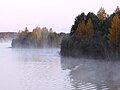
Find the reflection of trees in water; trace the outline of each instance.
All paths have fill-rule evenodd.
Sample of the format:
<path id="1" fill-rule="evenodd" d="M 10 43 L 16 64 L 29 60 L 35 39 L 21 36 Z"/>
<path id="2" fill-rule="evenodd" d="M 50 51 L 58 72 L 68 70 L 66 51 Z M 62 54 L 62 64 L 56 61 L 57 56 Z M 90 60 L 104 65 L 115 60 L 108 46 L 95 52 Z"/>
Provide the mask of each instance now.
<path id="1" fill-rule="evenodd" d="M 120 62 L 118 61 L 109 61 L 95 60 L 81 59 L 65 58 L 61 58 L 61 61 L 62 69 L 69 69 L 70 71 L 70 76 L 71 82 L 75 89 L 75 90 L 79 90 L 80 88 L 80 90 L 85 88 L 99 90 L 107 88 L 111 90 L 118 90 L 119 87 L 120 89 L 120 77 L 119 79 L 120 71 L 119 73 L 120 66 Z"/>

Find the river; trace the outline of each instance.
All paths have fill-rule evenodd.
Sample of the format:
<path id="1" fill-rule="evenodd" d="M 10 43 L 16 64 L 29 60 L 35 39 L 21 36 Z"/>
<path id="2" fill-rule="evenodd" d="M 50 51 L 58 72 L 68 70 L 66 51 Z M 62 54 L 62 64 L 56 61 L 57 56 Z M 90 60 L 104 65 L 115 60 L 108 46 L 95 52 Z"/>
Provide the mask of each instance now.
<path id="1" fill-rule="evenodd" d="M 0 43 L 0 90 L 119 90 L 120 88 L 120 62 L 118 61 L 106 61 L 98 60 L 84 59 L 64 58 L 59 55 L 60 48 L 48 49 L 18 49 L 8 48 L 11 46 L 9 41 L 4 43 Z"/>

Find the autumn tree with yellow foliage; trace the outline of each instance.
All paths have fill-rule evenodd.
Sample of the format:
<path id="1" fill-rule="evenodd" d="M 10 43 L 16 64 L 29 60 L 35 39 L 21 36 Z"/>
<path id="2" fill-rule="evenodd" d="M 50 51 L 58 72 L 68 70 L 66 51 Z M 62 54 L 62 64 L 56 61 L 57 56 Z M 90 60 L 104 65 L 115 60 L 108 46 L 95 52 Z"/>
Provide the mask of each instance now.
<path id="1" fill-rule="evenodd" d="M 120 55 L 120 20 L 117 14 L 113 17 L 111 28 L 109 28 L 109 32 L 108 36 L 109 42 L 112 46 L 114 49 L 116 53 L 116 56 L 117 58 L 119 53 Z"/>
<path id="2" fill-rule="evenodd" d="M 119 20 L 117 13 L 113 18 L 111 28 L 109 28 L 109 35 L 108 33 L 109 42 L 112 44 L 117 44 L 119 40 L 120 26 L 120 18 Z"/>
<path id="3" fill-rule="evenodd" d="M 78 39 L 83 37 L 85 30 L 85 22 L 83 20 L 82 23 L 79 24 L 75 33 L 75 37 Z"/>
<path id="4" fill-rule="evenodd" d="M 38 40 L 40 40 L 42 35 L 41 36 L 41 31 L 40 27 L 37 27 L 33 29 L 32 33 L 32 37 Z"/>
<path id="5" fill-rule="evenodd" d="M 93 36 L 94 35 L 94 31 L 91 19 L 89 17 L 89 19 L 86 25 L 86 28 L 87 32 L 86 30 L 87 34 L 88 39 L 89 38 Z"/>
<path id="6" fill-rule="evenodd" d="M 29 32 L 28 28 L 26 27 L 24 28 L 26 29 L 21 32 L 19 30 L 18 36 L 21 37 L 25 37 Z"/>
<path id="7" fill-rule="evenodd" d="M 105 20 L 106 19 L 106 15 L 107 15 L 104 8 L 100 8 L 100 9 L 97 14 L 97 17 L 101 20 Z"/>
<path id="8" fill-rule="evenodd" d="M 85 39 L 90 38 L 93 36 L 94 32 L 91 19 L 89 19 L 86 25 L 84 21 L 81 21 L 83 22 L 79 24 L 77 29 L 75 33 L 75 37 L 78 39 L 83 38 L 87 38 Z"/>

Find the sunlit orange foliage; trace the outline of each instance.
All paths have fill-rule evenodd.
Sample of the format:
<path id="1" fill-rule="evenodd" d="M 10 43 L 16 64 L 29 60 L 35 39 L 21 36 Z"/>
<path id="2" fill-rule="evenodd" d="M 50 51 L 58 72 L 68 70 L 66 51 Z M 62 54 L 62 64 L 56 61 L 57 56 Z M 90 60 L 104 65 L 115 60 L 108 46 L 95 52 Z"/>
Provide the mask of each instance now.
<path id="1" fill-rule="evenodd" d="M 83 20 L 82 23 L 79 24 L 77 29 L 75 33 L 75 37 L 79 39 L 82 38 L 91 38 L 89 37 L 93 36 L 94 32 L 91 19 L 90 18 L 85 26 L 85 22 Z"/>
<path id="2" fill-rule="evenodd" d="M 81 37 L 84 35 L 85 35 L 85 22 L 83 20 L 82 23 L 79 24 L 77 29 L 75 33 L 75 37 L 79 39 Z"/>
<path id="3" fill-rule="evenodd" d="M 86 28 L 87 32 L 86 30 L 87 34 L 87 36 L 89 39 L 92 35 L 93 37 L 94 32 L 92 22 L 90 18 L 87 23 Z"/>
<path id="4" fill-rule="evenodd" d="M 32 33 L 32 37 L 35 39 L 36 39 L 40 40 L 41 38 L 41 31 L 40 27 L 35 27 L 37 28 L 33 29 Z"/>
<path id="5" fill-rule="evenodd" d="M 120 37 L 120 20 L 117 14 L 113 17 L 111 28 L 109 28 L 109 32 L 108 37 L 109 41 L 111 44 L 115 44 L 115 46 L 118 42 Z"/>
<path id="6" fill-rule="evenodd" d="M 101 20 L 105 20 L 107 14 L 106 13 L 104 8 L 100 8 L 100 9 L 97 13 L 97 17 Z"/>
<path id="7" fill-rule="evenodd" d="M 21 32 L 19 31 L 18 33 L 20 38 L 21 37 L 25 37 L 29 32 L 28 28 L 26 27 L 24 28 L 26 29 Z"/>

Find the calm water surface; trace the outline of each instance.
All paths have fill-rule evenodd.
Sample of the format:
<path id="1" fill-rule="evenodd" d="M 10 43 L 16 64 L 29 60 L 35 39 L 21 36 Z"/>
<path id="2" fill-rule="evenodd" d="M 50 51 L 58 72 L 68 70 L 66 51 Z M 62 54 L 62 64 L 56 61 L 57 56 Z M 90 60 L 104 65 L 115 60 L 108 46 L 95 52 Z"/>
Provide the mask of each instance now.
<path id="1" fill-rule="evenodd" d="M 64 58 L 60 57 L 59 53 L 60 49 L 59 48 L 49 49 L 17 49 L 7 48 L 10 47 L 10 43 L 0 43 L 0 90 L 119 90 L 120 88 L 120 62 L 118 61 L 114 62 L 110 61 L 104 61 L 94 60 L 82 59 Z"/>

